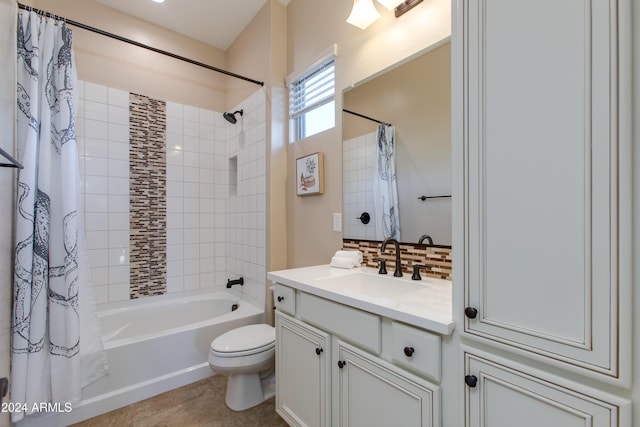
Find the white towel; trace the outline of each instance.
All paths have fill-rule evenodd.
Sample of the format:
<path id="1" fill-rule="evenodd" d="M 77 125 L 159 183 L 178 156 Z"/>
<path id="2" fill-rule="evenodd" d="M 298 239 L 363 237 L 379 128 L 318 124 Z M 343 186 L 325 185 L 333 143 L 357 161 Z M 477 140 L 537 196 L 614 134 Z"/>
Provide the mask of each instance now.
<path id="1" fill-rule="evenodd" d="M 350 269 L 355 267 L 356 266 L 353 259 L 348 257 L 343 257 L 333 256 L 331 259 L 330 266 L 333 267 L 346 269 Z"/>
<path id="2" fill-rule="evenodd" d="M 361 251 L 353 250 L 340 250 L 335 253 L 334 257 L 344 257 L 349 258 L 354 260 L 354 266 L 360 266 L 360 265 L 363 261 L 363 255 Z"/>

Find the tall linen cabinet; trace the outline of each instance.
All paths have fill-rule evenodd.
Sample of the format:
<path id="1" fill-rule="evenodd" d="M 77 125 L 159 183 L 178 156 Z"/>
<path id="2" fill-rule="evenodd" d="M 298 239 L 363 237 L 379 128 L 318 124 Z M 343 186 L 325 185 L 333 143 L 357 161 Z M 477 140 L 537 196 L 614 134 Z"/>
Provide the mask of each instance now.
<path id="1" fill-rule="evenodd" d="M 631 167 L 630 0 L 453 0 L 453 103 L 454 213 L 454 313 L 460 337 L 459 366 L 463 387 L 459 393 L 465 426 L 630 426 L 631 350 Z"/>

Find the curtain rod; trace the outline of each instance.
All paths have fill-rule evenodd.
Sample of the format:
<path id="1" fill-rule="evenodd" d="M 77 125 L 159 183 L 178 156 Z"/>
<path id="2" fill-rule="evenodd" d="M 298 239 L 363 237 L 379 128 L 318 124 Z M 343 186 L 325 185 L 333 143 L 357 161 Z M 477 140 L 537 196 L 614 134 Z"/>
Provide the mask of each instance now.
<path id="1" fill-rule="evenodd" d="M 0 167 L 11 167 L 21 169 L 23 169 L 23 166 L 14 158 L 8 153 L 1 148 L 0 149 L 0 155 L 8 160 L 11 163 L 3 163 L 5 162 L 0 163 Z"/>
<path id="2" fill-rule="evenodd" d="M 344 109 L 343 108 L 343 112 L 357 116 L 383 125 L 392 126 L 391 124 L 383 121 L 378 120 L 362 114 L 350 110 Z"/>
<path id="3" fill-rule="evenodd" d="M 264 86 L 264 82 L 253 79 L 225 70 L 202 63 L 173 53 L 152 47 L 136 41 L 111 33 L 101 30 L 97 28 L 68 19 L 64 18 L 48 12 L 18 3 L 19 8 L 29 11 L 32 11 L 40 15 L 56 18 L 76 27 L 83 29 L 117 40 L 170 57 L 220 73 L 243 80 L 262 86 Z"/>

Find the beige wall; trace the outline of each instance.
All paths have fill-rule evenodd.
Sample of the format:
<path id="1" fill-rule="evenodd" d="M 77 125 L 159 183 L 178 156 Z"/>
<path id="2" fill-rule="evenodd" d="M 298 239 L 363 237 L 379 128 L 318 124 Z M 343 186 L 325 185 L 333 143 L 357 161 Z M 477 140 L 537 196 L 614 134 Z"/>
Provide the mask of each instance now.
<path id="1" fill-rule="evenodd" d="M 225 88 L 227 77 L 222 74 L 168 57 L 84 30 L 74 28 L 74 49 L 79 79 L 152 97 L 224 112 L 225 104 Z M 227 61 L 225 52 L 206 44 L 121 13 L 98 3 L 88 0 L 28 0 L 23 3 L 96 28 L 112 33 L 219 68 L 226 69 Z"/>
<path id="2" fill-rule="evenodd" d="M 339 94 L 347 87 L 402 60 L 451 35 L 451 13 L 450 2 L 445 0 L 426 0 L 405 15 L 396 19 L 391 11 L 378 7 L 382 17 L 364 31 L 345 23 L 353 2 L 341 0 L 292 0 L 287 9 L 287 72 L 291 73 L 302 69 L 329 48 L 331 44 L 337 43 L 339 52 L 336 61 L 336 89 Z M 342 212 L 342 142 L 341 114 L 338 114 L 335 128 L 313 136 L 296 144 L 288 145 L 287 169 L 289 177 L 294 175 L 296 158 L 318 151 L 324 152 L 325 194 L 316 196 L 296 197 L 294 179 L 287 179 L 287 215 L 288 221 L 287 260 L 289 268 L 329 262 L 331 256 L 341 245 L 342 233 L 332 232 L 332 212 Z M 337 96 L 336 111 L 342 110 L 342 98 Z"/>

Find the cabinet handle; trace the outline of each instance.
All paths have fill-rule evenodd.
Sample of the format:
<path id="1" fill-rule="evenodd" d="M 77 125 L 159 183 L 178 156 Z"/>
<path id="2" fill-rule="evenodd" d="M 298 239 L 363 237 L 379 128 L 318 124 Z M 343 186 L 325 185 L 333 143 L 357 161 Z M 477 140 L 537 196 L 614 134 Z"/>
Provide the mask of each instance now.
<path id="1" fill-rule="evenodd" d="M 465 377 L 465 381 L 466 385 L 473 388 L 474 387 L 476 387 L 478 378 L 474 375 L 466 375 Z"/>
<path id="2" fill-rule="evenodd" d="M 404 354 L 408 357 L 412 357 L 413 353 L 414 355 L 415 349 L 412 347 L 404 347 Z"/>
<path id="3" fill-rule="evenodd" d="M 477 317 L 478 311 L 476 308 L 472 307 L 466 307 L 464 311 L 466 316 L 470 319 L 474 319 Z"/>
<path id="4" fill-rule="evenodd" d="M 339 368 L 341 369 L 346 365 L 346 361 L 338 361 L 337 363 Z"/>
<path id="5" fill-rule="evenodd" d="M 278 296 L 277 299 L 278 302 L 282 302 L 284 299 L 284 297 L 282 296 Z"/>
<path id="6" fill-rule="evenodd" d="M 323 349 L 321 347 L 317 347 L 315 350 L 316 354 L 319 355 L 323 352 Z"/>

